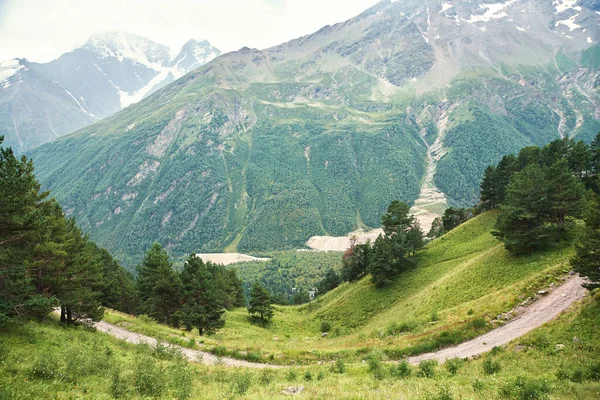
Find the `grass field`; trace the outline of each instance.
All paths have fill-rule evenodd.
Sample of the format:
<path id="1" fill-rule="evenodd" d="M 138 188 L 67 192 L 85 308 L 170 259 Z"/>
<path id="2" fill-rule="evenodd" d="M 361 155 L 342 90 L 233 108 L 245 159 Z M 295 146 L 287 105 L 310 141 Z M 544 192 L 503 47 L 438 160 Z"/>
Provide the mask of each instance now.
<path id="1" fill-rule="evenodd" d="M 322 399 L 384 399 L 388 398 L 449 400 L 456 399 L 597 399 L 600 395 L 600 330 L 600 293 L 596 292 L 555 320 L 503 349 L 495 349 L 490 355 L 471 361 L 453 360 L 445 365 L 425 365 L 403 369 L 378 352 L 365 354 L 361 363 L 328 362 L 322 365 L 296 366 L 278 370 L 244 370 L 220 366 L 210 367 L 185 363 L 173 352 L 162 347 L 155 351 L 145 346 L 128 344 L 101 333 L 93 333 L 83 328 L 66 328 L 54 321 L 15 326 L 0 332 L 0 399 L 77 399 L 81 398 L 104 399 L 118 398 L 209 399 L 267 399 L 290 398 L 281 392 L 291 387 L 304 387 L 301 398 Z"/>
<path id="2" fill-rule="evenodd" d="M 389 288 L 375 289 L 368 277 L 356 283 L 346 284 L 306 305 L 294 307 L 277 307 L 273 320 L 266 327 L 252 324 L 245 309 L 237 309 L 226 313 L 226 327 L 214 335 L 202 337 L 193 332 L 184 332 L 157 324 L 146 318 L 136 318 L 116 312 L 107 312 L 105 320 L 177 344 L 188 345 L 192 339 L 195 345 L 221 355 L 282 364 L 312 363 L 321 360 L 345 359 L 350 362 L 361 359 L 366 352 L 376 349 L 394 358 L 420 353 L 455 344 L 480 335 L 498 325 L 497 316 L 512 309 L 520 302 L 534 295 L 536 291 L 557 280 L 568 271 L 568 261 L 573 251 L 571 241 L 560 242 L 543 252 L 523 257 L 512 257 L 490 233 L 497 214 L 487 213 L 477 217 L 430 244 L 418 255 L 415 268 L 400 275 Z M 320 329 L 324 320 L 331 325 L 328 336 L 322 337 Z M 575 234 L 578 228 L 574 225 L 571 234 Z"/>

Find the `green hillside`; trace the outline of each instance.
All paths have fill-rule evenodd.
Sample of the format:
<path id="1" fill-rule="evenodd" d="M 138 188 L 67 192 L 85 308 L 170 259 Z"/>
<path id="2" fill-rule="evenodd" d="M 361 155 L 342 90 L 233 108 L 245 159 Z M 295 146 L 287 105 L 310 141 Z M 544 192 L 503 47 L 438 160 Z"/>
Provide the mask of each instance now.
<path id="1" fill-rule="evenodd" d="M 226 327 L 216 335 L 204 337 L 158 325 L 145 318 L 135 318 L 112 312 L 105 315 L 108 321 L 179 345 L 212 349 L 216 354 L 234 356 L 254 361 L 296 363 L 302 364 L 283 369 L 267 371 L 188 364 L 162 346 L 155 351 L 144 345 L 134 345 L 82 328 L 65 329 L 53 321 L 12 326 L 3 330 L 0 348 L 0 398 L 29 399 L 44 397 L 61 399 L 78 398 L 288 398 L 281 392 L 288 387 L 304 387 L 303 398 L 381 399 L 399 395 L 407 399 L 452 399 L 465 398 L 500 399 L 595 399 L 600 392 L 600 366 L 594 355 L 598 354 L 600 302 L 598 293 L 589 296 L 555 320 L 503 348 L 494 349 L 490 355 L 471 361 L 451 360 L 446 365 L 414 366 L 402 369 L 387 361 L 396 360 L 405 349 L 421 352 L 431 349 L 429 343 L 446 346 L 491 329 L 489 320 L 558 278 L 565 270 L 571 247 L 567 242 L 534 256 L 513 259 L 488 232 L 497 215 L 486 213 L 468 222 L 429 245 L 419 256 L 422 267 L 399 275 L 394 285 L 384 292 L 376 292 L 367 279 L 340 287 L 317 301 L 303 307 L 279 307 L 270 326 L 259 327 L 250 323 L 244 310 L 228 312 Z M 325 317 L 334 324 L 329 337 L 321 337 L 318 324 Z M 327 362 L 333 355 L 343 361 Z"/>
<path id="2" fill-rule="evenodd" d="M 424 352 L 464 341 L 492 329 L 497 316 L 508 311 L 540 289 L 555 281 L 569 270 L 568 262 L 573 253 L 572 241 L 563 241 L 544 251 L 527 256 L 516 257 L 510 255 L 499 241 L 490 234 L 496 219 L 496 212 L 489 212 L 476 217 L 428 245 L 418 256 L 416 268 L 400 274 L 389 288 L 376 289 L 368 276 L 357 283 L 347 283 L 306 305 L 295 307 L 277 307 L 273 320 L 266 328 L 251 324 L 245 309 L 226 312 L 226 327 L 213 336 L 201 337 L 186 332 L 186 337 L 192 337 L 216 351 L 235 356 L 251 353 L 257 358 L 281 363 L 306 362 L 343 357 L 355 359 L 371 349 L 379 349 L 394 356 Z M 129 328 L 168 340 L 180 332 L 122 314 L 107 313 L 106 320 L 113 323 L 122 323 Z M 319 329 L 323 320 L 332 323 L 331 334 L 322 338 Z"/>
<path id="3" fill-rule="evenodd" d="M 555 25 L 551 3 L 531 5 L 528 31 L 514 28 L 524 16 L 517 5 L 509 7 L 514 24 L 505 24 L 502 19 L 486 22 L 486 32 L 453 22 L 455 11 L 466 17 L 481 12 L 478 4 L 461 2 L 443 13 L 441 2 L 406 1 L 396 2 L 383 1 L 349 21 L 324 28 L 315 33 L 266 50 L 243 49 L 222 56 L 114 116 L 32 152 L 41 182 L 90 235 L 132 269 L 153 242 L 158 241 L 176 258 L 193 252 L 238 251 L 267 251 L 301 248 L 312 235 L 344 235 L 362 225 L 376 227 L 386 206 L 395 199 L 411 204 L 418 198 L 428 167 L 435 173 L 428 180 L 443 192 L 451 205 L 470 206 L 478 199 L 478 187 L 484 168 L 526 145 L 542 145 L 565 135 L 589 141 L 600 131 L 597 50 L 582 36 L 572 40 Z M 592 37 L 598 26 L 595 14 L 580 21 Z"/>

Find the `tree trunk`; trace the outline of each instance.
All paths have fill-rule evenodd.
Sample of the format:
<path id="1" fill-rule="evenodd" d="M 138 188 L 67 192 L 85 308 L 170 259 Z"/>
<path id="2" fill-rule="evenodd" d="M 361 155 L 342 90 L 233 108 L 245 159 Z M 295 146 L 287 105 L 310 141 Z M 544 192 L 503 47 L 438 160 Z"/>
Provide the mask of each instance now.
<path id="1" fill-rule="evenodd" d="M 203 333 L 203 328 L 201 327 L 197 328 L 199 329 L 199 333 L 202 337 Z"/>
<path id="2" fill-rule="evenodd" d="M 72 325 L 73 323 L 72 315 L 72 311 L 68 306 L 66 309 L 67 319 L 67 323 L 68 325 Z"/>
<path id="3" fill-rule="evenodd" d="M 66 310 L 65 306 L 61 306 L 61 311 L 60 320 L 62 323 L 66 323 L 67 322 L 66 317 Z"/>

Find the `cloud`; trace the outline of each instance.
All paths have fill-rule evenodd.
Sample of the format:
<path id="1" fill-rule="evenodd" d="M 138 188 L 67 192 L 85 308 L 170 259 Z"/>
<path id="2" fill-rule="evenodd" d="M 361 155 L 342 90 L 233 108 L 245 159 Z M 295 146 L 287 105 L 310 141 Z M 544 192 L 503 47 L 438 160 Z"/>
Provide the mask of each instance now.
<path id="1" fill-rule="evenodd" d="M 204 38 L 223 51 L 237 50 L 242 47 L 265 48 L 311 33 L 326 25 L 343 21 L 356 15 L 375 4 L 378 0 L 172 0 L 166 1 L 144 0 L 0 0 L 0 60 L 17 57 L 47 61 L 84 43 L 91 34 L 101 31 L 119 30 L 136 33 L 177 49 L 190 38 Z"/>

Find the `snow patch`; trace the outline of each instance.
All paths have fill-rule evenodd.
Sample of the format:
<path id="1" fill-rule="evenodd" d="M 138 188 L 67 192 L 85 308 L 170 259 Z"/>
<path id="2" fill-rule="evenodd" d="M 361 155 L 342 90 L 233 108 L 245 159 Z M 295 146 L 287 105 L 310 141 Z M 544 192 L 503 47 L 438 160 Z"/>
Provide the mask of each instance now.
<path id="1" fill-rule="evenodd" d="M 422 36 L 426 43 L 429 43 L 429 39 L 423 35 Z"/>
<path id="2" fill-rule="evenodd" d="M 453 5 L 449 3 L 443 3 L 442 6 L 442 8 L 440 12 L 438 13 L 443 13 L 449 9 L 453 7 Z"/>
<path id="3" fill-rule="evenodd" d="M 517 30 L 524 32 L 528 30 L 529 30 L 529 26 L 525 28 L 518 26 L 517 25 Z"/>
<path id="4" fill-rule="evenodd" d="M 579 0 L 556 0 L 552 3 L 555 7 L 557 15 L 558 14 L 570 9 L 573 9 L 577 11 L 581 11 L 581 7 L 576 5 L 578 1 Z"/>
<path id="5" fill-rule="evenodd" d="M 494 19 L 498 19 L 503 18 L 508 16 L 507 12 L 502 11 L 517 1 L 518 0 L 511 0 L 505 3 L 483 4 L 479 8 L 487 10 L 481 15 L 472 15 L 469 19 L 464 21 L 471 23 L 482 22 L 488 22 Z"/>
<path id="6" fill-rule="evenodd" d="M 84 109 L 79 101 L 75 98 L 71 92 L 65 89 L 65 90 L 70 97 L 74 100 L 79 107 L 84 113 L 88 114 L 88 112 Z"/>
<path id="7" fill-rule="evenodd" d="M 587 43 L 591 43 L 589 44 L 593 43 L 593 41 L 591 37 L 587 37 Z"/>
<path id="8" fill-rule="evenodd" d="M 556 22 L 555 26 L 557 27 L 560 25 L 564 25 L 568 27 L 570 32 L 571 31 L 572 31 L 581 27 L 582 26 L 575 23 L 575 19 L 580 15 L 576 14 L 568 19 Z"/>
<path id="9" fill-rule="evenodd" d="M 8 60 L 0 63 L 0 82 L 4 81 L 15 75 L 18 71 L 26 68 L 22 65 L 18 59 L 11 59 L 13 60 Z"/>

